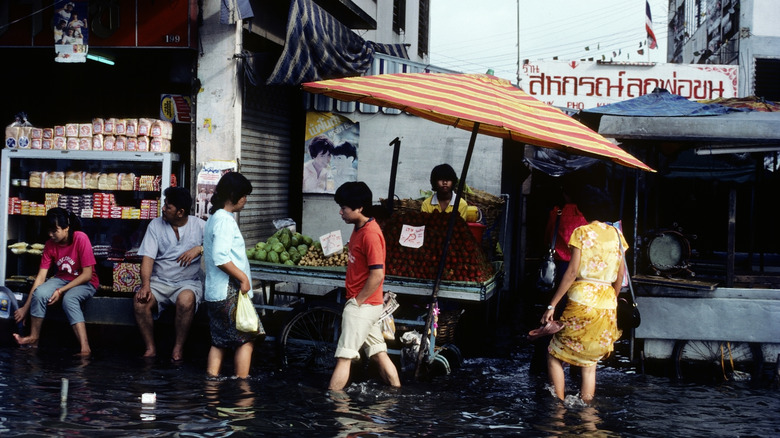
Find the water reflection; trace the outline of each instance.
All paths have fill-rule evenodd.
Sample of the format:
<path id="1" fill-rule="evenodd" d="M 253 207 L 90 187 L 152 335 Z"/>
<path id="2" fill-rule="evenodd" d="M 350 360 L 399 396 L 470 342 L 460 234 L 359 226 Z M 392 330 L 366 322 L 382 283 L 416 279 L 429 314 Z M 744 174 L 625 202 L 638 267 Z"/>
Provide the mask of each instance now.
<path id="1" fill-rule="evenodd" d="M 272 436 L 410 436 L 451 437 L 474 436 L 519 436 L 542 437 L 583 435 L 601 437 L 632 436 L 652 437 L 685 436 L 780 436 L 780 398 L 773 388 L 752 388 L 747 383 L 733 382 L 718 386 L 672 382 L 668 377 L 637 374 L 625 367 L 602 366 L 598 372 L 598 390 L 594 403 L 589 406 L 574 398 L 560 402 L 550 392 L 545 376 L 529 372 L 530 346 L 520 344 L 498 358 L 469 358 L 454 374 L 416 383 L 406 375 L 402 389 L 391 389 L 369 373 L 340 392 L 327 392 L 328 375 L 318 375 L 278 369 L 273 361 L 257 361 L 250 379 L 206 379 L 204 360 L 194 359 L 175 366 L 164 360 L 148 361 L 126 353 L 101 353 L 85 361 L 55 349 L 24 350 L 0 347 L 0 435 L 5 436 Z M 67 404 L 61 404 L 62 378 L 68 378 Z M 144 393 L 157 394 L 154 404 L 141 403 Z"/>

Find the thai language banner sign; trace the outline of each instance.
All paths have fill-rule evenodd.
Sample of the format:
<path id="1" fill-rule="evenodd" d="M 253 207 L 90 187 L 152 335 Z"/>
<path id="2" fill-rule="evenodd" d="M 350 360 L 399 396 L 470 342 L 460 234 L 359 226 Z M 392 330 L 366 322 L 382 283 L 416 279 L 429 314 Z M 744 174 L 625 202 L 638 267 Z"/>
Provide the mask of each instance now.
<path id="1" fill-rule="evenodd" d="M 630 99 L 650 93 L 656 88 L 663 88 L 674 94 L 680 95 L 692 100 L 702 100 L 737 97 L 737 65 L 708 65 L 637 63 L 607 63 L 572 61 L 540 61 L 523 64 L 520 76 L 520 88 L 532 96 L 551 105 L 578 110 L 592 108 Z"/>

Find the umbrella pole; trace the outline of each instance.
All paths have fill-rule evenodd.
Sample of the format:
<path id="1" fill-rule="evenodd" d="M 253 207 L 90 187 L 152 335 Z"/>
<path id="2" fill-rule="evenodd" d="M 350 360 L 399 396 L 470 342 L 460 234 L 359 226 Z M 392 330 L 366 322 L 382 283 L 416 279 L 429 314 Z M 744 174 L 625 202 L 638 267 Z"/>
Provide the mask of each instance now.
<path id="1" fill-rule="evenodd" d="M 394 209 L 394 204 L 395 188 L 397 172 L 399 153 L 401 142 L 400 138 L 398 136 L 388 144 L 394 147 L 391 168 L 388 197 L 388 202 L 387 206 L 388 210 L 388 214 L 392 214 Z"/>
<path id="2" fill-rule="evenodd" d="M 430 333 L 424 331 L 417 357 L 415 372 L 415 378 L 419 379 L 421 372 L 422 364 L 426 350 L 430 349 L 430 356 L 433 357 L 433 349 L 434 343 L 433 328 L 434 308 L 436 307 L 438 292 L 446 261 L 446 257 L 453 232 L 456 219 L 459 216 L 457 208 L 461 199 L 469 166 L 480 124 L 475 122 L 470 139 L 468 148 L 457 190 L 454 207 L 448 221 L 446 234 L 439 263 L 436 277 L 434 281 L 432 293 L 427 316 L 425 326 Z"/>

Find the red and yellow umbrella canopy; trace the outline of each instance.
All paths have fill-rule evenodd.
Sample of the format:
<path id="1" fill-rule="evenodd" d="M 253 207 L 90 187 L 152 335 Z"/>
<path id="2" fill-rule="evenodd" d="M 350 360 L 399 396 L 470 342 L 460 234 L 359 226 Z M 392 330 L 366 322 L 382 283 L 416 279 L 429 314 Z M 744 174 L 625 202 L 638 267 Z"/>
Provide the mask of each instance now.
<path id="1" fill-rule="evenodd" d="M 484 74 L 400 73 L 326 80 L 302 84 L 305 91 L 349 102 L 353 101 L 401 110 L 426 119 L 470 131 L 478 124 L 478 132 L 492 136 L 545 147 L 565 150 L 569 152 L 608 158 L 622 165 L 652 171 L 652 169 L 605 138 L 557 109 L 534 98 L 514 86 L 507 80 Z"/>

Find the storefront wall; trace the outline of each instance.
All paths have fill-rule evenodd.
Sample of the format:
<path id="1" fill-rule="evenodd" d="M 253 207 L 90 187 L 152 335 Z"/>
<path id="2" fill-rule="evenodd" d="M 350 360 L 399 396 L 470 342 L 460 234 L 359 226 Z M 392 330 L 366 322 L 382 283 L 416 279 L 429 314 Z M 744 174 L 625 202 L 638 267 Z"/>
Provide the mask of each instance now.
<path id="1" fill-rule="evenodd" d="M 393 150 L 389 143 L 398 136 L 401 141 L 395 193 L 400 198 L 418 198 L 422 196 L 420 192 L 430 190 L 430 170 L 438 164 L 449 163 L 460 176 L 464 162 L 470 136 L 468 131 L 442 125 L 410 115 L 367 114 L 356 112 L 344 115 L 360 125 L 357 179 L 366 182 L 373 192 L 375 204 L 382 198 L 387 198 L 389 189 Z M 502 140 L 484 135 L 478 135 L 466 181 L 469 186 L 498 195 L 501 189 L 501 166 Z M 304 234 L 316 237 L 335 230 L 341 230 L 345 240 L 350 236 L 352 227 L 345 224 L 340 218 L 337 207 L 331 194 L 303 194 L 302 230 Z"/>

